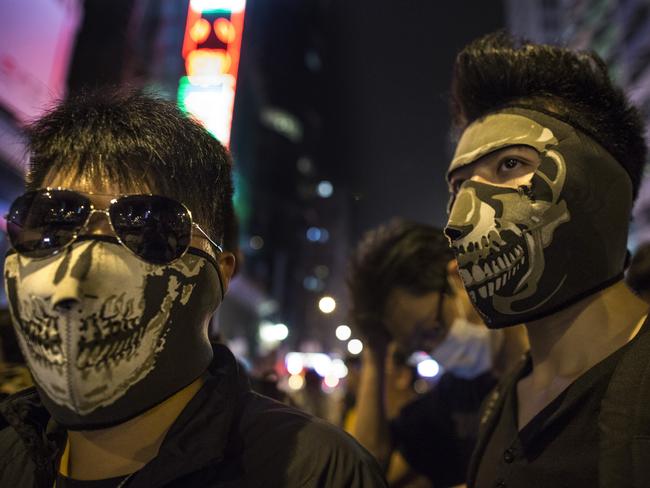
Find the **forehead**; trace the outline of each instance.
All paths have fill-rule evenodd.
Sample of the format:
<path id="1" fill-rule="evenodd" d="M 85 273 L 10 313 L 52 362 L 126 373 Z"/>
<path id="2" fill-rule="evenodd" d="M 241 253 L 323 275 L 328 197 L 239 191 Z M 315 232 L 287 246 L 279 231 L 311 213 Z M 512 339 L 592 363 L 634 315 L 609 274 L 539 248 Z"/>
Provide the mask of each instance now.
<path id="1" fill-rule="evenodd" d="M 437 291 L 426 292 L 422 294 L 415 294 L 402 287 L 395 287 L 389 294 L 386 304 L 385 312 L 388 320 L 395 322 L 408 322 L 424 320 L 428 317 L 436 314 L 440 298 L 441 293 Z"/>
<path id="2" fill-rule="evenodd" d="M 447 173 L 448 177 L 454 171 L 470 164 L 490 153 L 509 146 L 530 146 L 541 152 L 550 144 L 557 144 L 557 140 L 550 129 L 531 119 L 522 115 L 507 113 L 497 113 L 485 117 L 474 122 L 463 132 L 456 149 L 454 156 Z"/>

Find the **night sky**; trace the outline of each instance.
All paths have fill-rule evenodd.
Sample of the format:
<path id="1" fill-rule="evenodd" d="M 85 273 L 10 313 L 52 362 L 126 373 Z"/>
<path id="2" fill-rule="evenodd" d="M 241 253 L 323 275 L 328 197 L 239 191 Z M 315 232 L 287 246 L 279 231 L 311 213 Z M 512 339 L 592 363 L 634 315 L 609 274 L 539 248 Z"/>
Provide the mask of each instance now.
<path id="1" fill-rule="evenodd" d="M 443 177 L 452 151 L 448 135 L 449 125 L 448 95 L 452 64 L 457 51 L 474 38 L 505 26 L 502 2 L 467 0 L 440 2 L 428 0 L 374 1 L 353 2 L 338 0 L 342 39 L 340 49 L 342 55 L 339 85 L 343 104 L 340 136 L 344 148 L 343 163 L 347 170 L 352 192 L 360 198 L 355 205 L 353 236 L 396 215 L 442 226 L 446 221 L 447 188 Z"/>

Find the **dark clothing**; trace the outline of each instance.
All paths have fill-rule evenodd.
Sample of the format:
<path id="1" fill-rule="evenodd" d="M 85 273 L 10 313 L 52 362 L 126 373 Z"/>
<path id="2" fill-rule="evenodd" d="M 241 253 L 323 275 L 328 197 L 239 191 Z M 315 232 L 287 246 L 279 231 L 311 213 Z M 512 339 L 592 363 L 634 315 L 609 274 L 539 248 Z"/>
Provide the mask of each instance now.
<path id="1" fill-rule="evenodd" d="M 478 414 L 483 401 L 496 384 L 496 379 L 490 371 L 472 379 L 464 379 L 449 373 L 444 374 L 436 386 L 430 391 L 402 409 L 399 416 L 391 422 L 391 434 L 396 447 L 414 470 L 429 478 L 436 488 L 465 483 L 467 468 L 478 434 Z"/>
<path id="2" fill-rule="evenodd" d="M 56 483 L 55 488 L 121 488 L 126 485 L 127 480 L 127 476 L 121 476 L 113 478 L 101 480 L 83 481 L 77 480 L 58 474 L 56 478 Z"/>
<path id="3" fill-rule="evenodd" d="M 204 385 L 188 404 L 169 430 L 156 457 L 130 478 L 124 486 L 131 488 L 140 487 L 381 487 L 386 485 L 373 458 L 350 437 L 336 428 L 307 414 L 252 392 L 245 378 L 239 373 L 233 356 L 225 347 L 216 345 L 215 356 Z M 0 487 L 52 487 L 65 441 L 66 431 L 57 425 L 42 406 L 35 391 L 30 388 L 0 403 Z"/>
<path id="4" fill-rule="evenodd" d="M 494 403 L 495 423 L 489 439 L 482 437 L 477 447 L 480 458 L 477 472 L 469 475 L 474 487 L 547 487 L 596 488 L 598 484 L 599 437 L 597 428 L 600 405 L 623 349 L 608 357 L 583 374 L 540 412 L 519 432 L 517 426 L 517 382 L 532 371 L 531 356 L 526 356 L 514 373 L 500 387 L 489 401 Z"/>

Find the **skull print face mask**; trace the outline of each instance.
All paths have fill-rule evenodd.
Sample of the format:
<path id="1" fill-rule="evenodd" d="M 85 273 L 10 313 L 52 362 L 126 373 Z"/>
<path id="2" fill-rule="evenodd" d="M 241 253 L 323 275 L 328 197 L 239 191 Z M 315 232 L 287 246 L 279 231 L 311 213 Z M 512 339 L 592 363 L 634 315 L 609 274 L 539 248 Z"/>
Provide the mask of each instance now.
<path id="1" fill-rule="evenodd" d="M 525 145 L 539 152 L 540 162 L 528 186 L 509 188 L 471 180 L 462 183 L 451 205 L 446 232 L 458 260 L 460 275 L 473 303 L 489 327 L 497 328 L 539 319 L 566 307 L 620 279 L 625 264 L 628 221 L 632 205 L 632 183 L 626 171 L 603 147 L 586 135 L 554 117 L 530 109 L 509 108 L 478 120 L 468 127 L 462 135 L 448 173 L 473 163 L 491 152 L 511 146 Z"/>
<path id="2" fill-rule="evenodd" d="M 209 255 L 193 249 L 169 265 L 147 264 L 119 244 L 92 239 L 79 241 L 60 254 L 44 259 L 30 259 L 12 252 L 5 260 L 5 283 L 11 311 L 20 346 L 30 368 L 42 401 L 55 420 L 71 430 L 102 428 L 121 423 L 153 407 L 195 380 L 207 369 L 213 355 L 207 332 L 207 323 L 221 301 L 221 285 L 217 265 Z"/>

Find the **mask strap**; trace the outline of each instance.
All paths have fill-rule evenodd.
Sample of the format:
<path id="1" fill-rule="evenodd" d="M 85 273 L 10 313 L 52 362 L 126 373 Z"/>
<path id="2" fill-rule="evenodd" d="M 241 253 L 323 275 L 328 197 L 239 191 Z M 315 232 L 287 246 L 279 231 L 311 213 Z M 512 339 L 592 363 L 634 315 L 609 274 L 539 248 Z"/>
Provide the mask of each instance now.
<path id="1" fill-rule="evenodd" d="M 211 255 L 203 250 L 192 247 L 188 249 L 187 253 L 195 255 L 207 260 L 208 262 L 212 264 L 215 269 L 217 273 L 220 285 L 221 294 L 221 298 L 223 301 L 225 294 L 224 283 L 222 277 L 220 268 L 215 258 Z"/>

